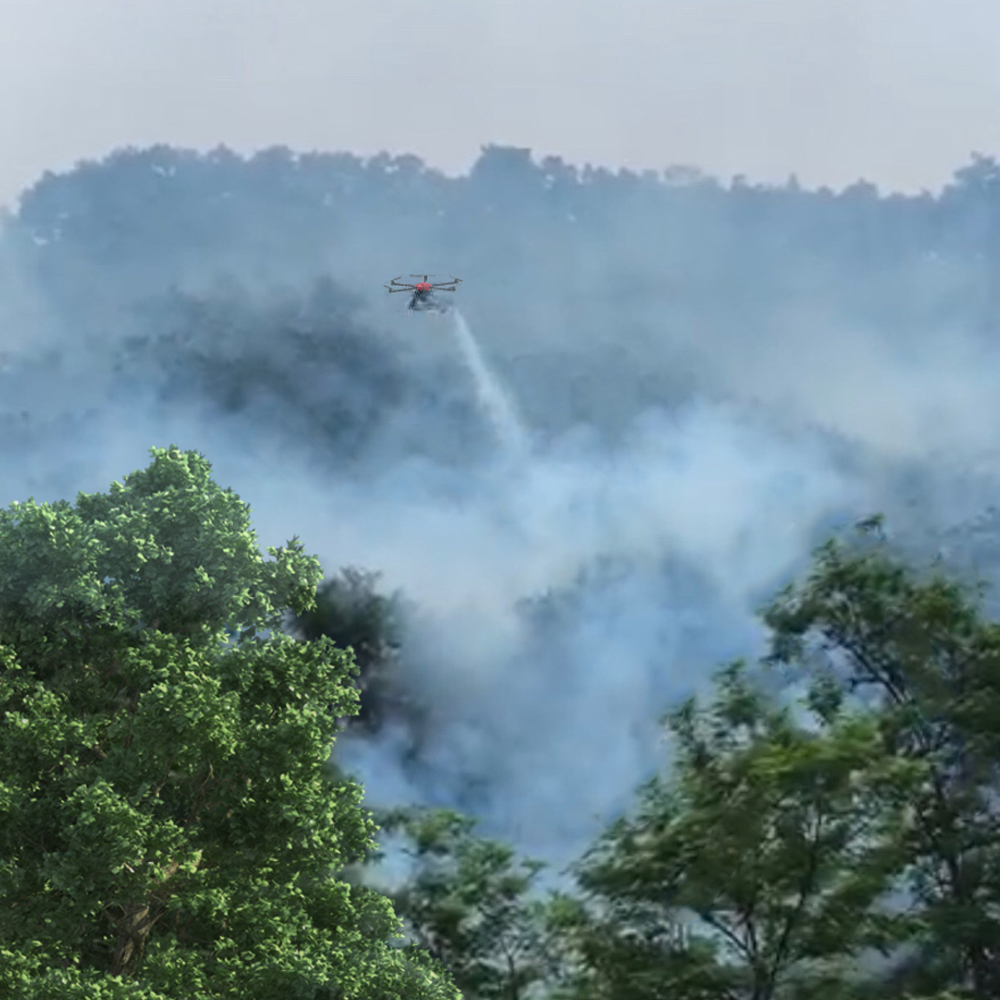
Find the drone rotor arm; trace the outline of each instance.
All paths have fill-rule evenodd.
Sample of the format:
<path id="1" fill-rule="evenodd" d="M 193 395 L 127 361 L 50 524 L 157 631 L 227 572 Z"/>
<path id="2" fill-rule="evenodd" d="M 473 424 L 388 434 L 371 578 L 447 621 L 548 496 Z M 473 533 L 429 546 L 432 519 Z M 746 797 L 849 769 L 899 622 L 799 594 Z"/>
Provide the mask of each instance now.
<path id="1" fill-rule="evenodd" d="M 413 274 L 409 276 L 421 279 L 420 284 L 425 284 L 430 287 L 420 289 L 416 284 L 401 282 L 402 275 L 394 278 L 384 286 L 389 293 L 398 292 L 409 292 L 419 294 L 435 291 L 452 292 L 457 291 L 457 284 L 461 283 L 462 279 L 453 277 L 440 283 L 430 283 L 428 274 Z"/>
<path id="2" fill-rule="evenodd" d="M 390 283 L 384 286 L 390 291 L 398 291 L 411 290 L 415 287 L 411 284 L 405 283 L 400 280 L 402 276 L 396 277 L 398 278 L 391 279 Z"/>

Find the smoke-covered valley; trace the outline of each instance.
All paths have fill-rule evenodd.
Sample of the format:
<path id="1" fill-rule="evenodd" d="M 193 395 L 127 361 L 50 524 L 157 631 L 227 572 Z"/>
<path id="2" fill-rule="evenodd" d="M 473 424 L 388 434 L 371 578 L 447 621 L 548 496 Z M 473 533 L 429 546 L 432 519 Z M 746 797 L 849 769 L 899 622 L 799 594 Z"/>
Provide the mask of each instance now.
<path id="1" fill-rule="evenodd" d="M 337 747 L 341 762 L 362 777 L 370 804 L 419 802 L 459 806 L 527 852 L 562 862 L 578 852 L 663 756 L 658 719 L 672 703 L 696 689 L 722 661 L 762 651 L 757 609 L 807 563 L 811 549 L 852 519 L 882 511 L 897 539 L 922 559 L 942 552 L 959 567 L 992 574 L 993 506 L 1000 496 L 995 436 L 1000 410 L 995 273 L 1000 169 L 977 157 L 939 197 L 882 195 L 863 183 L 839 193 L 721 183 L 694 173 L 613 174 L 489 146 L 468 176 L 447 179 L 414 159 L 265 152 L 251 158 L 159 148 L 127 152 L 38 180 L 4 224 L 0 257 L 0 414 L 4 423 L 1 502 L 65 498 L 99 489 L 148 462 L 148 448 L 175 443 L 208 456 L 218 480 L 250 503 L 262 546 L 299 536 L 331 577 L 346 565 L 375 571 L 399 621 L 399 643 L 378 726 L 354 729 Z M 409 314 L 381 290 L 384 280 L 420 269 L 462 276 L 458 316 Z"/>

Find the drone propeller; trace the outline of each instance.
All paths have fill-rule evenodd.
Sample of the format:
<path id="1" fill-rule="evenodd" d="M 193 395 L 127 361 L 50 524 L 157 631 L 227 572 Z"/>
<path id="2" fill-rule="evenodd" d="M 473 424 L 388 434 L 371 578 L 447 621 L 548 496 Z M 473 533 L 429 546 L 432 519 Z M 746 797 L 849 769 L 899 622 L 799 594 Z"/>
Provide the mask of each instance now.
<path id="1" fill-rule="evenodd" d="M 408 276 L 420 278 L 425 282 L 428 282 L 429 278 L 438 275 L 428 274 L 412 274 Z M 462 279 L 451 277 L 445 281 L 436 284 L 442 285 L 447 284 L 453 284 L 460 283 Z"/>
<path id="2" fill-rule="evenodd" d="M 412 274 L 408 276 L 421 278 L 423 283 L 428 283 L 432 289 L 453 292 L 457 290 L 455 286 L 463 280 L 453 277 L 445 281 L 438 283 L 429 283 L 428 278 L 433 275 Z M 383 285 L 390 293 L 401 291 L 415 291 L 416 285 L 402 282 L 400 276 L 391 280 L 389 284 Z"/>

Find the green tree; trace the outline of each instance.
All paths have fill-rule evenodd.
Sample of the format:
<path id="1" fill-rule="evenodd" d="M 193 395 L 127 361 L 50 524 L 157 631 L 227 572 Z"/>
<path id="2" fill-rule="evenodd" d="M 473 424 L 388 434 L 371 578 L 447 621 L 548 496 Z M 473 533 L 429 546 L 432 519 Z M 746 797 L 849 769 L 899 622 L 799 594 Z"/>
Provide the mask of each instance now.
<path id="1" fill-rule="evenodd" d="M 771 660 L 785 670 L 821 672 L 857 696 L 880 706 L 884 740 L 896 756 L 920 764 L 923 776 L 897 835 L 907 863 L 905 884 L 922 932 L 896 978 L 896 987 L 928 994 L 951 988 L 977 998 L 1000 997 L 1000 669 L 1000 625 L 982 620 L 978 594 L 939 573 L 918 574 L 895 557 L 882 537 L 860 545 L 832 542 L 822 549 L 807 580 L 782 592 L 764 617 L 774 631 Z"/>
<path id="2" fill-rule="evenodd" d="M 475 821 L 450 810 L 403 809 L 380 816 L 383 830 L 403 833 L 410 846 L 404 848 L 414 863 L 413 877 L 391 895 L 414 943 L 447 965 L 467 1000 L 524 1000 L 537 994 L 531 989 L 551 977 L 556 967 L 548 949 L 544 925 L 544 905 L 537 895 L 536 879 L 544 864 L 533 860 L 518 860 L 512 847 L 474 834 Z"/>
<path id="3" fill-rule="evenodd" d="M 552 908 L 553 923 L 576 949 L 580 969 L 569 995 L 590 1000 L 762 1000 L 778 997 L 856 997 L 845 962 L 867 948 L 888 949 L 904 929 L 882 904 L 899 864 L 893 835 L 915 775 L 883 749 L 875 716 L 846 709 L 837 689 L 818 684 L 800 704 L 778 705 L 763 695 L 739 663 L 721 674 L 716 700 L 706 708 L 691 700 L 668 718 L 674 740 L 672 769 L 642 788 L 637 812 L 616 822 L 576 869 L 585 899 L 557 898 Z"/>
<path id="4" fill-rule="evenodd" d="M 415 719 L 423 714 L 412 698 L 403 694 L 398 683 L 399 655 L 402 638 L 401 612 L 402 598 L 399 592 L 388 597 L 377 590 L 379 574 L 352 567 L 346 567 L 318 588 L 315 606 L 292 620 L 292 633 L 308 641 L 314 641 L 323 636 L 329 638 L 338 648 L 351 650 L 357 668 L 360 706 L 356 722 L 373 733 L 379 730 L 389 713 L 402 714 Z"/>
<path id="5" fill-rule="evenodd" d="M 458 993 L 435 962 L 392 945 L 401 927 L 388 898 L 336 878 L 342 867 L 370 851 L 375 825 L 360 805 L 360 786 L 331 778 L 328 762 L 337 719 L 357 710 L 353 660 L 327 640 L 298 643 L 279 629 L 285 612 L 304 613 L 313 601 L 321 567 L 295 539 L 262 559 L 244 502 L 212 481 L 210 465 L 200 454 L 154 448 L 152 465 L 113 484 L 108 494 L 79 495 L 76 503 L 14 504 L 0 516 L 0 995 L 20 1000 L 221 997 L 393 1000 L 456 1000 Z"/>

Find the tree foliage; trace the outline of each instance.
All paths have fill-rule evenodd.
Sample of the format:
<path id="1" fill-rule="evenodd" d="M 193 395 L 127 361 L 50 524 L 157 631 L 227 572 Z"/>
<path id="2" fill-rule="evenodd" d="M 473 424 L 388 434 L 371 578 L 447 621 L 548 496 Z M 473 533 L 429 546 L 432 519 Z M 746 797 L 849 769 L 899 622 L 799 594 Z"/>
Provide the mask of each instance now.
<path id="1" fill-rule="evenodd" d="M 173 448 L 153 450 L 153 463 L 103 494 L 79 495 L 75 505 L 22 503 L 0 513 L 0 994 L 18 998 L 182 998 L 223 996 L 453 1000 L 457 995 L 442 971 L 418 955 L 392 946 L 400 925 L 387 898 L 336 879 L 338 871 L 370 850 L 375 825 L 359 804 L 362 789 L 349 780 L 330 781 L 327 763 L 338 719 L 357 710 L 353 660 L 326 640 L 299 643 L 279 631 L 284 613 L 308 611 L 321 569 L 296 540 L 261 559 L 245 503 L 213 482 L 205 458 Z"/>
<path id="2" fill-rule="evenodd" d="M 979 595 L 937 573 L 921 573 L 900 561 L 879 532 L 853 544 L 832 542 L 821 549 L 806 580 L 783 591 L 762 615 L 772 631 L 772 650 L 762 666 L 780 670 L 800 694 L 780 699 L 741 663 L 721 673 L 710 704 L 692 700 L 668 717 L 673 755 L 670 768 L 641 789 L 636 810 L 617 821 L 576 867 L 581 897 L 562 894 L 550 906 L 550 920 L 574 959 L 570 988 L 557 994 L 586 1000 L 831 998 L 982 998 L 998 996 L 1000 831 L 997 825 L 1000 686 L 999 627 L 981 619 Z"/>
<path id="3" fill-rule="evenodd" d="M 818 691 L 802 706 L 773 705 L 749 680 L 741 664 L 722 674 L 716 699 L 707 708 L 689 701 L 668 720 L 674 740 L 672 770 L 643 788 L 636 814 L 618 820 L 580 866 L 579 885 L 597 906 L 565 924 L 577 938 L 587 965 L 579 995 L 589 997 L 771 999 L 794 989 L 797 996 L 830 996 L 831 973 L 844 958 L 867 948 L 885 949 L 899 935 L 895 920 L 877 905 L 889 890 L 897 862 L 893 836 L 912 775 L 884 750 L 873 718 L 849 710 Z"/>
<path id="4" fill-rule="evenodd" d="M 468 998 L 542 996 L 555 1000 L 950 1000 L 997 996 L 998 857 L 997 792 L 1000 699 L 996 625 L 982 619 L 978 592 L 904 563 L 886 541 L 878 518 L 856 543 L 833 542 L 821 548 L 807 577 L 779 594 L 762 615 L 771 630 L 771 652 L 757 668 L 735 663 L 718 674 L 712 696 L 689 700 L 665 719 L 671 754 L 668 768 L 640 789 L 634 809 L 616 821 L 572 869 L 576 885 L 539 902 L 532 865 L 520 867 L 511 849 L 473 837 L 471 822 L 449 812 L 401 813 L 391 824 L 406 830 L 417 862 L 412 878 L 394 894 L 412 936 L 451 965 Z M 503 958 L 516 955 L 505 978 Z"/>
<path id="5" fill-rule="evenodd" d="M 920 945 L 900 971 L 900 981 L 921 991 L 960 987 L 976 997 L 1000 996 L 1000 625 L 982 620 L 976 593 L 939 573 L 918 575 L 894 558 L 883 540 L 858 549 L 831 542 L 820 552 L 813 571 L 801 585 L 788 588 L 764 616 L 774 633 L 771 661 L 787 669 L 809 665 L 835 679 L 841 687 L 877 705 L 884 742 L 895 756 L 920 766 L 922 779 L 910 798 L 906 824 L 900 827 L 899 842 L 906 855 L 905 888 L 913 899 L 921 927 Z"/>
<path id="6" fill-rule="evenodd" d="M 537 893 L 536 878 L 544 865 L 534 860 L 518 860 L 512 847 L 474 834 L 475 821 L 449 810 L 400 809 L 380 816 L 383 830 L 403 833 L 410 846 L 404 849 L 414 864 L 414 873 L 403 886 L 391 894 L 412 940 L 448 966 L 465 997 L 480 1000 L 527 1000 L 534 986 L 550 978 L 556 967 L 545 933 L 543 904 Z"/>
<path id="7" fill-rule="evenodd" d="M 360 707 L 355 720 L 369 731 L 377 733 L 388 715 L 403 713 L 415 719 L 421 712 L 414 702 L 401 691 L 399 683 L 399 656 L 403 632 L 401 595 L 386 596 L 377 590 L 379 574 L 354 567 L 345 567 L 339 573 L 322 583 L 318 589 L 314 607 L 292 619 L 294 633 L 309 642 L 325 636 L 339 649 L 351 649 L 358 672 Z"/>
<path id="8" fill-rule="evenodd" d="M 373 851 L 374 822 L 359 806 L 360 789 L 329 766 L 332 733 L 358 706 L 357 665 L 328 636 L 349 642 L 374 663 L 387 654 L 392 611 L 367 574 L 348 573 L 325 587 L 323 609 L 313 604 L 321 569 L 296 540 L 262 558 L 240 497 L 214 485 L 204 458 L 172 448 L 107 492 L 56 504 L 19 503 L 0 513 L 0 937 L 0 987 L 13 997 L 190 996 L 456 998 L 441 962 L 469 1000 L 560 998 L 583 1000 L 803 1000 L 865 998 L 984 999 L 997 996 L 1000 943 L 1000 833 L 996 806 L 1000 720 L 1000 627 L 983 619 L 977 594 L 937 573 L 919 573 L 896 558 L 881 532 L 821 548 L 809 574 L 764 609 L 772 649 L 759 670 L 736 663 L 718 675 L 713 696 L 688 701 L 666 717 L 672 760 L 574 868 L 577 891 L 539 898 L 538 863 L 520 860 L 509 846 L 475 836 L 473 821 L 446 811 L 391 811 L 384 826 L 406 836 L 414 875 L 388 898 L 342 875 Z M 295 641 L 280 630 L 288 611 L 304 633 Z M 775 689 L 760 670 L 776 670 L 795 687 Z M 402 925 L 411 944 L 392 946 Z"/>

